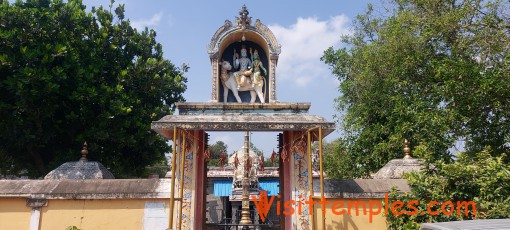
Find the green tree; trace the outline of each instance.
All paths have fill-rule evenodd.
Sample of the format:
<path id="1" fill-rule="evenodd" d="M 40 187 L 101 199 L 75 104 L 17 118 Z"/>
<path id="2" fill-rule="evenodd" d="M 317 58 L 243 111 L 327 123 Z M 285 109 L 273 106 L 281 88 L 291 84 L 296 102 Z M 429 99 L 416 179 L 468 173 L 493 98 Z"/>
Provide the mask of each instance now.
<path id="1" fill-rule="evenodd" d="M 216 159 L 218 159 L 222 153 L 222 152 L 226 152 L 224 153 L 227 154 L 228 145 L 227 145 L 222 141 L 217 141 L 216 143 L 209 146 L 209 148 L 211 152 L 211 158 Z"/>
<path id="2" fill-rule="evenodd" d="M 113 8 L 113 0 L 108 10 L 101 7 L 87 10 L 80 0 L 71 0 L 64 2 L 57 0 L 27 0 L 27 2 L 17 1 L 11 4 L 7 1 L 0 1 L 0 118 L 0 154 L 10 156 L 18 169 L 27 169 L 32 177 L 41 176 L 64 162 L 78 160 L 82 144 L 87 141 L 89 148 L 89 159 L 100 161 L 118 177 L 140 176 L 145 166 L 161 161 L 170 148 L 160 136 L 150 130 L 150 123 L 174 111 L 176 102 L 184 100 L 182 94 L 186 88 L 186 79 L 183 75 L 187 67 L 177 68 L 170 61 L 163 58 L 162 46 L 156 40 L 156 31 L 146 29 L 141 31 L 131 28 L 129 20 L 124 19 L 124 4 Z"/>
<path id="3" fill-rule="evenodd" d="M 211 158 L 208 162 L 208 166 L 219 166 L 219 159 L 223 151 L 228 155 L 227 153 L 228 145 L 227 145 L 222 141 L 217 141 L 217 142 L 209 146 L 209 147 L 211 154 Z"/>
<path id="4" fill-rule="evenodd" d="M 437 222 L 472 219 L 480 219 L 489 218 L 493 219 L 510 218 L 510 166 L 503 161 L 504 156 L 492 157 L 488 148 L 476 154 L 459 154 L 457 162 L 450 164 L 438 164 L 432 172 L 409 173 L 406 177 L 411 188 L 411 192 L 402 194 L 394 190 L 389 196 L 389 202 L 402 201 L 405 207 L 413 200 L 418 200 L 417 204 L 411 204 L 417 209 L 404 208 L 395 211 L 408 212 L 397 217 L 394 212 L 389 212 L 387 218 L 388 229 L 419 229 L 420 223 L 431 222 Z M 441 207 L 444 203 L 446 208 L 453 208 L 453 213 L 447 216 L 448 210 L 443 211 Z M 432 201 L 440 202 L 431 206 L 431 212 L 427 211 L 428 204 Z M 458 202 L 466 202 L 465 206 L 460 206 Z M 453 207 L 445 202 L 452 201 Z M 472 200 L 475 205 L 467 205 Z M 459 206 L 461 212 L 456 212 Z M 435 211 L 439 215 L 433 215 Z"/>
<path id="5" fill-rule="evenodd" d="M 249 146 L 250 150 L 254 151 L 258 156 L 265 154 L 264 153 L 264 152 L 256 147 L 251 141 L 249 144 L 250 148 Z"/>
<path id="6" fill-rule="evenodd" d="M 366 177 L 380 168 L 391 159 L 402 157 L 401 148 L 403 139 L 407 138 L 413 143 L 414 155 L 432 161 L 440 160 L 451 163 L 452 157 L 448 150 L 457 140 L 465 140 L 468 154 L 473 154 L 488 146 L 492 146 L 491 154 L 495 156 L 509 152 L 510 134 L 510 92 L 507 88 L 510 82 L 510 4 L 506 1 L 458 0 L 391 0 L 386 11 L 376 15 L 370 4 L 366 14 L 356 16 L 352 34 L 342 38 L 347 47 L 336 50 L 330 47 L 321 59 L 329 65 L 340 82 L 340 95 L 336 101 L 345 135 L 342 138 L 349 163 L 345 172 L 353 172 L 353 177 Z"/>
<path id="7" fill-rule="evenodd" d="M 352 162 L 347 159 L 354 157 L 346 150 L 345 143 L 340 139 L 327 143 L 323 143 L 323 163 L 324 171 L 328 178 L 343 179 L 349 179 L 354 178 L 358 176 L 355 171 L 351 170 L 353 166 L 351 166 Z"/>
<path id="8" fill-rule="evenodd" d="M 272 159 L 268 158 L 266 160 L 265 158 L 263 165 L 264 163 L 264 167 L 278 167 L 279 165 L 278 160 L 277 158 L 275 162 L 271 162 L 271 160 Z"/>

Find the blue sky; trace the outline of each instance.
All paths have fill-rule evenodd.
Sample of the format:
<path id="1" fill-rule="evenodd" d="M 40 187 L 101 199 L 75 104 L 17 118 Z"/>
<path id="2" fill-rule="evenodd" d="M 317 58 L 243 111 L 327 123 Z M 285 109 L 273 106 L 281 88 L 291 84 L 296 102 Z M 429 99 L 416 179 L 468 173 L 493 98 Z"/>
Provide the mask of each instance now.
<path id="1" fill-rule="evenodd" d="M 377 1 L 361 0 L 282 1 L 281 0 L 239 1 L 229 0 L 207 1 L 172 1 L 156 0 L 146 1 L 124 0 L 114 4 L 125 4 L 126 16 L 136 28 L 142 29 L 147 26 L 157 32 L 157 41 L 163 45 L 165 58 L 171 60 L 177 67 L 186 62 L 191 68 L 186 75 L 188 79 L 188 88 L 184 95 L 187 102 L 208 102 L 211 98 L 211 66 L 207 51 L 207 47 L 213 35 L 226 19 L 233 22 L 244 3 L 247 7 L 253 20 L 259 19 L 272 30 L 282 47 L 276 72 L 277 98 L 280 102 L 308 102 L 312 104 L 309 113 L 334 121 L 334 114 L 338 114 L 334 107 L 334 100 L 338 95 L 338 82 L 324 63 L 319 60 L 324 50 L 331 46 L 341 47 L 340 36 L 349 33 L 351 24 L 356 15 L 365 12 L 368 3 L 373 3 L 376 8 L 382 4 Z M 229 146 L 228 154 L 242 146 L 244 133 L 211 132 L 210 144 L 220 140 Z M 254 133 L 251 141 L 267 155 L 277 146 L 276 133 Z M 101 4 L 107 6 L 110 1 L 85 0 L 84 2 L 88 7 Z M 334 140 L 340 136 L 338 130 L 326 137 L 326 141 Z"/>

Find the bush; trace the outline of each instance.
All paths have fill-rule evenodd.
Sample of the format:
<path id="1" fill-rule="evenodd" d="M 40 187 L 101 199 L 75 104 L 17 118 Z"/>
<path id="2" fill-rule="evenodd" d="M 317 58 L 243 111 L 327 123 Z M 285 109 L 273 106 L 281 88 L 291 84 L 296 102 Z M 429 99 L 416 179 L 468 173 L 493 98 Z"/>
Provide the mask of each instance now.
<path id="1" fill-rule="evenodd" d="M 392 229 L 419 229 L 421 223 L 450 221 L 474 219 L 481 219 L 510 218 L 510 165 L 504 163 L 505 156 L 492 157 L 490 148 L 471 156 L 459 153 L 457 161 L 451 164 L 437 163 L 435 167 L 429 171 L 408 174 L 405 176 L 411 188 L 409 193 L 399 193 L 395 189 L 389 193 L 389 203 L 400 199 L 404 204 L 402 211 L 411 212 L 415 210 L 406 206 L 412 200 L 418 200 L 416 215 L 396 215 L 390 211 L 387 216 L 387 228 Z M 476 204 L 476 209 L 469 208 L 467 213 L 461 208 L 460 216 L 457 210 L 457 202 L 472 201 Z M 440 206 L 450 200 L 454 205 L 452 211 L 450 205 L 445 205 L 445 212 L 453 211 L 452 215 L 444 214 Z M 439 211 L 438 215 L 433 215 L 426 209 L 430 201 L 440 202 L 429 209 L 433 212 Z"/>

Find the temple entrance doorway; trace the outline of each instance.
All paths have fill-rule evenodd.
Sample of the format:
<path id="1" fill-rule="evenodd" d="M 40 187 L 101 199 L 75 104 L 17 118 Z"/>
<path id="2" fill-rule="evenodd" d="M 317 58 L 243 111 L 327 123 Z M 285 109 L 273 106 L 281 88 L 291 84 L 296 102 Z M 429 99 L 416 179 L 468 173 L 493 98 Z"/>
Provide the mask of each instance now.
<path id="1" fill-rule="evenodd" d="M 244 132 L 208 132 L 209 136 L 209 148 L 211 151 L 211 158 L 207 163 L 207 193 L 206 204 L 207 208 L 206 215 L 208 229 L 225 229 L 225 224 L 238 225 L 241 219 L 242 203 L 242 192 L 239 183 L 242 179 L 242 166 L 245 161 L 243 156 L 245 151 Z M 278 138 L 278 132 L 249 132 L 249 155 L 252 166 L 251 172 L 254 174 L 251 179 L 255 185 L 250 190 L 251 197 L 249 207 L 250 213 L 250 217 L 259 229 L 280 229 L 280 217 L 276 214 L 278 195 L 280 195 L 279 186 L 280 182 L 279 173 L 279 161 L 277 152 L 279 147 Z M 261 191 L 266 192 L 269 198 L 273 200 L 268 211 L 262 220 L 256 206 L 253 202 L 253 198 L 258 196 Z"/>

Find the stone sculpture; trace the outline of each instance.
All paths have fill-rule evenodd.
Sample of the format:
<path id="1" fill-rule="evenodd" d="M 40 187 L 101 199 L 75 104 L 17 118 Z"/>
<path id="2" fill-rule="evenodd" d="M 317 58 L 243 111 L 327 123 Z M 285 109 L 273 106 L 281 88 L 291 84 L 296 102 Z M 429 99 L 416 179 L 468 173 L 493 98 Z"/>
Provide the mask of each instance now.
<path id="1" fill-rule="evenodd" d="M 251 70 L 243 71 L 238 71 L 234 73 L 228 71 L 232 70 L 232 65 L 227 61 L 223 60 L 220 64 L 221 69 L 221 73 L 220 77 L 224 88 L 224 102 L 227 102 L 228 92 L 230 89 L 235 97 L 238 103 L 243 102 L 239 96 L 239 91 L 250 91 L 251 98 L 250 103 L 255 103 L 257 96 L 258 96 L 261 103 L 265 103 L 265 96 L 263 91 L 264 83 L 263 76 L 257 84 L 252 84 L 251 75 L 253 74 Z M 241 84 L 238 84 L 236 78 L 238 77 L 242 78 L 240 80 Z M 241 76 L 235 76 L 240 74 L 244 74 Z M 251 61 L 248 59 L 250 62 L 251 65 Z"/>

